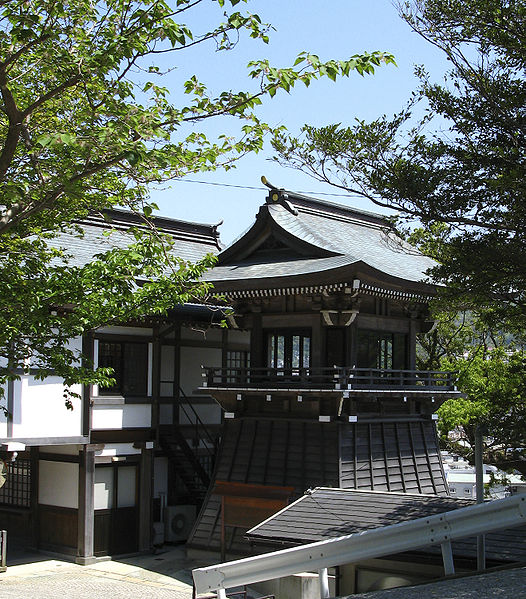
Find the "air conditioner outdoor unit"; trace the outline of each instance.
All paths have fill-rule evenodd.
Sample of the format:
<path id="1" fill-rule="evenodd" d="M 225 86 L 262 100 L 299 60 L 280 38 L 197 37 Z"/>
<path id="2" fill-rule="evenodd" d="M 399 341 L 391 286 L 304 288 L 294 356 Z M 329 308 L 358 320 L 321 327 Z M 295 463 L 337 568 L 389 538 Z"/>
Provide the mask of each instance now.
<path id="1" fill-rule="evenodd" d="M 167 506 L 165 509 L 165 542 L 173 542 L 186 541 L 189 536 L 196 518 L 196 506 L 192 505 L 178 505 L 174 506 Z"/>

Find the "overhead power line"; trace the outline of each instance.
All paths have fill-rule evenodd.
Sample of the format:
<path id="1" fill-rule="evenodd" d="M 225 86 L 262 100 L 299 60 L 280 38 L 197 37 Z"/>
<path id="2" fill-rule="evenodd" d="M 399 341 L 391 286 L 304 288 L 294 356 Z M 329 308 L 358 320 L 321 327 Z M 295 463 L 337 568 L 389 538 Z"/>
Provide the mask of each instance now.
<path id="1" fill-rule="evenodd" d="M 183 178 L 185 179 L 177 179 L 177 182 L 182 182 L 191 183 L 214 186 L 242 189 L 263 191 L 267 191 L 267 187 L 257 186 L 251 186 L 230 184 L 214 182 L 201 181 Z M 315 196 L 319 195 L 336 197 L 355 198 L 360 198 L 360 196 L 356 195 L 338 193 L 334 193 L 314 191 L 296 191 L 300 194 L 311 195 Z"/>

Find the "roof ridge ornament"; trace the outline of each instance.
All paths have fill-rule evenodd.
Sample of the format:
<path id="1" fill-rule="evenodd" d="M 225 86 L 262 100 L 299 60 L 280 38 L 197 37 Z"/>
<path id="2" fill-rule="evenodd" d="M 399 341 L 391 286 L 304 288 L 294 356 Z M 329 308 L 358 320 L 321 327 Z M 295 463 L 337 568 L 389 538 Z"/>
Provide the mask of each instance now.
<path id="1" fill-rule="evenodd" d="M 264 174 L 261 178 L 262 183 L 270 189 L 269 195 L 267 197 L 267 204 L 274 204 L 279 203 L 295 216 L 298 216 L 299 212 L 288 200 L 289 195 L 284 188 L 278 188 L 268 181 Z"/>

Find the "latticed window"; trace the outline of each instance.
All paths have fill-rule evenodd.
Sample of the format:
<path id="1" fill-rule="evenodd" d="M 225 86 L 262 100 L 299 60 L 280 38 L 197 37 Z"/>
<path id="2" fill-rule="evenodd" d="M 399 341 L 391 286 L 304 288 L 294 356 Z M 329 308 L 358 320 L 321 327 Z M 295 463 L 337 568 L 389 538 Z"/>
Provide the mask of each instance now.
<path id="1" fill-rule="evenodd" d="M 250 366 L 250 352 L 244 350 L 240 351 L 234 351 L 228 350 L 226 358 L 226 364 L 228 368 L 245 368 Z"/>
<path id="2" fill-rule="evenodd" d="M 250 352 L 245 350 L 234 351 L 228 349 L 226 357 L 226 364 L 228 371 L 227 382 L 233 383 L 234 382 L 239 382 L 240 379 L 247 375 L 242 370 L 250 367 Z"/>
<path id="3" fill-rule="evenodd" d="M 102 367 L 111 367 L 114 372 L 115 385 L 108 387 L 100 387 L 99 394 L 104 395 L 118 394 L 126 396 L 143 396 L 147 394 L 148 360 L 148 344 L 139 342 L 116 342 L 100 341 L 98 363 Z"/>
<path id="4" fill-rule="evenodd" d="M 0 489 L 0 504 L 18 507 L 30 507 L 31 487 L 31 464 L 29 459 L 18 458 L 16 461 L 7 463 L 7 475 L 5 484 Z"/>
<path id="5" fill-rule="evenodd" d="M 407 335 L 399 333 L 387 333 L 375 331 L 363 330 L 359 330 L 358 335 L 358 347 L 357 364 L 359 368 L 384 369 L 405 369 L 407 362 Z"/>

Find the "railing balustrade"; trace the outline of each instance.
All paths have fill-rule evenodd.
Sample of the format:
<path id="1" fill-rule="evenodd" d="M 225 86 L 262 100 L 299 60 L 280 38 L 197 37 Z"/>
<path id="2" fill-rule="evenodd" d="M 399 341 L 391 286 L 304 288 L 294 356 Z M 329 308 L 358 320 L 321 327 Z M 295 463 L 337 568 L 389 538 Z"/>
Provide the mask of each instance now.
<path id="1" fill-rule="evenodd" d="M 337 367 L 282 368 L 260 367 L 203 367 L 204 387 L 212 388 L 269 389 L 287 389 L 360 390 L 374 389 L 383 390 L 396 390 L 449 391 L 454 390 L 454 382 L 452 373 L 440 371 L 428 371 Z"/>

